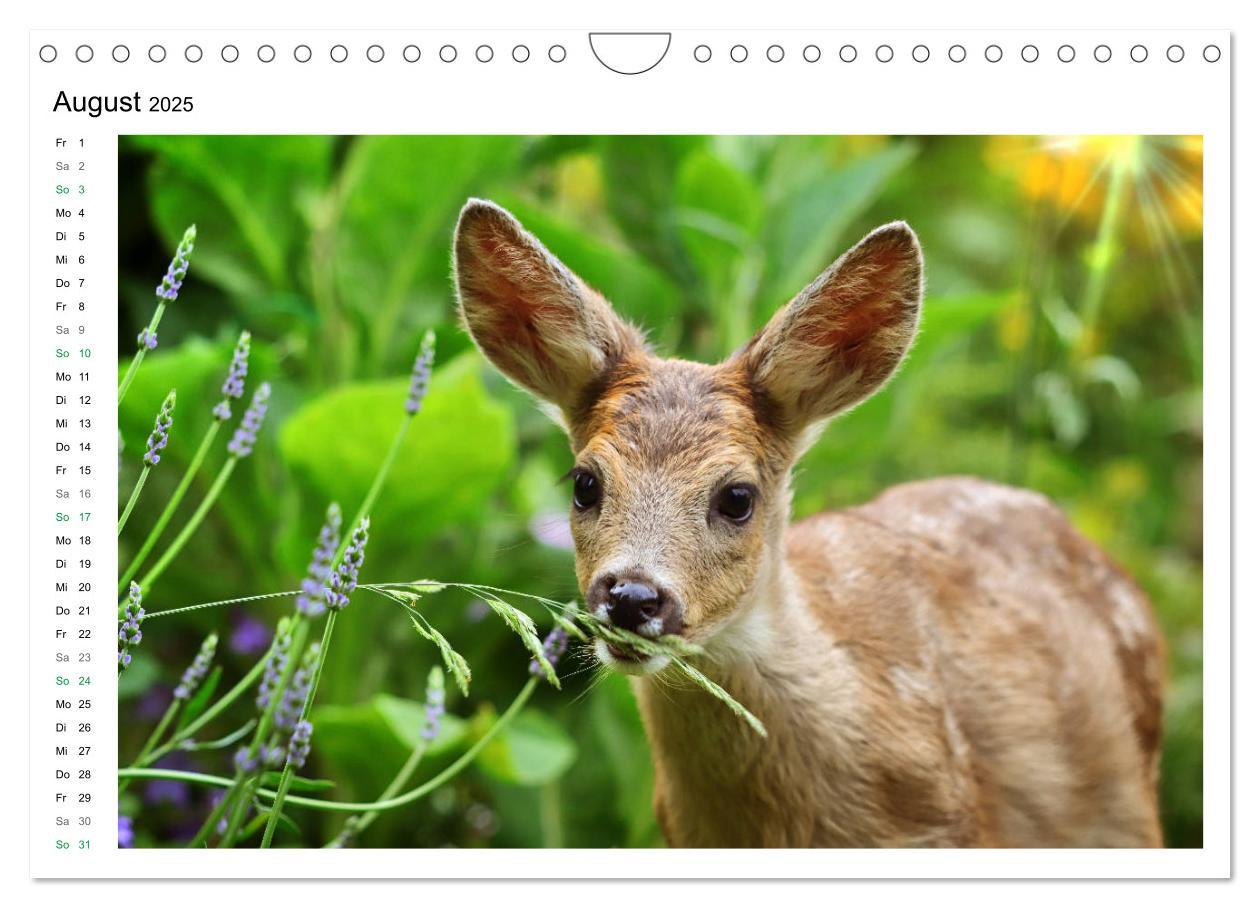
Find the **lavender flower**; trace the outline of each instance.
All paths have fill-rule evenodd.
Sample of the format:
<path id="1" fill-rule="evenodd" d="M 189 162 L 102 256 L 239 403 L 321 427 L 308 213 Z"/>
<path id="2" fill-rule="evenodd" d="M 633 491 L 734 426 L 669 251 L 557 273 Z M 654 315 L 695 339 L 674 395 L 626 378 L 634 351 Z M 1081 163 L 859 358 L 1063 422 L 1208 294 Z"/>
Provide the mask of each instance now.
<path id="1" fill-rule="evenodd" d="M 237 618 L 229 642 L 229 649 L 234 653 L 242 655 L 252 655 L 265 649 L 269 642 L 269 627 L 263 622 L 250 614 L 243 614 Z"/>
<path id="2" fill-rule="evenodd" d="M 558 626 L 552 629 L 542 643 L 543 654 L 553 669 L 567 649 L 568 641 L 568 633 L 562 628 Z M 529 668 L 531 674 L 540 677 L 544 677 L 544 673 L 537 659 L 532 659 Z"/>
<path id="3" fill-rule="evenodd" d="M 158 342 L 157 332 L 147 327 L 137 336 L 137 342 L 138 346 L 147 350 L 151 350 L 156 349 Z"/>
<path id="4" fill-rule="evenodd" d="M 206 676 L 213 662 L 218 642 L 217 634 L 211 633 L 204 640 L 198 653 L 191 664 L 187 667 L 173 695 L 176 700 L 189 700 Z"/>
<path id="5" fill-rule="evenodd" d="M 430 742 L 436 738 L 439 730 L 441 719 L 445 712 L 445 696 L 444 679 L 441 669 L 435 667 L 430 671 L 426 694 L 425 721 L 420 731 L 420 737 L 423 741 Z"/>
<path id="6" fill-rule="evenodd" d="M 243 775 L 247 775 L 256 771 L 259 767 L 260 763 L 256 755 L 251 754 L 251 748 L 247 746 L 243 746 L 236 751 L 233 760 L 234 766 L 237 772 Z"/>
<path id="7" fill-rule="evenodd" d="M 419 412 L 423 400 L 427 392 L 431 375 L 435 352 L 435 339 L 433 331 L 429 330 L 425 333 L 411 373 L 409 393 L 405 405 L 406 414 L 413 416 Z"/>
<path id="8" fill-rule="evenodd" d="M 282 620 L 279 626 L 266 662 L 256 701 L 257 708 L 264 711 L 270 702 L 287 666 L 288 652 L 291 641 L 287 620 Z"/>
<path id="9" fill-rule="evenodd" d="M 333 563 L 339 543 L 342 518 L 340 508 L 335 502 L 328 506 L 325 522 L 321 529 L 316 546 L 313 552 L 306 578 L 302 581 L 301 590 L 295 601 L 298 612 L 309 617 L 317 617 L 325 611 L 324 599 L 327 585 L 333 569 Z"/>
<path id="10" fill-rule="evenodd" d="M 132 818 L 124 815 L 119 814 L 117 824 L 117 839 L 119 848 L 132 848 L 134 845 L 134 827 Z"/>
<path id="11" fill-rule="evenodd" d="M 196 236 L 196 228 L 193 224 L 185 232 L 170 263 L 161 283 L 156 287 L 156 295 L 160 301 L 169 303 L 175 300 L 185 278 L 189 265 L 189 259 L 194 247 Z"/>
<path id="12" fill-rule="evenodd" d="M 221 836 L 227 832 L 229 821 L 229 817 L 225 814 L 216 825 L 216 832 Z M 249 817 L 253 809 L 254 804 L 246 804 L 241 815 L 243 820 Z M 226 797 L 226 791 L 217 797 L 212 803 L 213 810 L 223 798 Z"/>
<path id="13" fill-rule="evenodd" d="M 225 421 L 231 418 L 230 400 L 242 398 L 248 370 L 251 336 L 248 331 L 243 331 L 239 337 L 228 372 L 221 390 L 223 398 L 212 411 L 216 420 Z"/>
<path id="14" fill-rule="evenodd" d="M 313 731 L 313 726 L 311 722 L 304 720 L 297 722 L 289 742 L 288 751 L 288 761 L 295 769 L 301 769 L 304 765 L 310 750 L 310 742 Z"/>
<path id="15" fill-rule="evenodd" d="M 349 598 L 357 585 L 358 573 L 363 563 L 368 536 L 369 520 L 365 516 L 353 531 L 350 542 L 337 569 L 331 575 L 326 593 L 327 608 L 337 611 L 344 609 L 349 603 Z"/>
<path id="16" fill-rule="evenodd" d="M 130 646 L 139 644 L 142 639 L 140 626 L 145 616 L 145 612 L 141 605 L 142 601 L 142 591 L 140 586 L 133 581 L 130 585 L 128 599 L 124 608 L 124 618 L 120 626 L 119 635 L 120 646 L 118 656 L 118 663 L 120 671 L 127 668 L 131 661 Z"/>
<path id="17" fill-rule="evenodd" d="M 147 439 L 147 449 L 143 459 L 146 464 L 152 466 L 160 463 L 160 452 L 167 446 L 170 430 L 173 424 L 173 413 L 176 402 L 176 393 L 173 388 L 165 398 L 156 418 L 154 430 Z"/>
<path id="18" fill-rule="evenodd" d="M 274 713 L 273 726 L 278 733 L 284 734 L 293 732 L 304 711 L 307 698 L 317 665 L 320 651 L 320 643 L 316 642 L 310 645 L 301 663 L 295 672 Z"/>
<path id="19" fill-rule="evenodd" d="M 249 407 L 228 446 L 229 453 L 238 458 L 243 458 L 249 455 L 257 441 L 257 436 L 266 414 L 271 391 L 269 383 L 263 382 L 254 393 Z"/>

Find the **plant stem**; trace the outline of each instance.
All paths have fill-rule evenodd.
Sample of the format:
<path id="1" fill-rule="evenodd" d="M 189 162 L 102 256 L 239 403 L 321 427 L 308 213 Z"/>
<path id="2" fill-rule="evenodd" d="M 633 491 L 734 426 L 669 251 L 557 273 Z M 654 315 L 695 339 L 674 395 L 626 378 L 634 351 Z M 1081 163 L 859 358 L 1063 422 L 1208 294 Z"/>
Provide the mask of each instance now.
<path id="1" fill-rule="evenodd" d="M 427 750 L 429 742 L 422 737 L 397 774 L 382 793 L 381 800 L 389 800 L 399 792 L 415 771 Z M 378 817 L 381 812 L 379 809 L 348 818 L 341 832 L 334 841 L 340 840 L 345 841 L 364 832 Z M 333 847 L 332 841 L 325 847 Z"/>
<path id="2" fill-rule="evenodd" d="M 413 803 L 447 782 L 465 768 L 497 734 L 515 718 L 536 689 L 540 679 L 531 677 L 505 712 L 498 718 L 481 738 L 443 771 L 405 794 L 370 802 L 343 802 L 323 800 L 294 795 L 287 798 L 288 803 L 313 809 L 342 813 L 359 813 L 390 810 Z M 215 787 L 232 788 L 238 780 L 186 771 L 144 768 L 126 768 L 117 770 L 120 778 L 169 779 Z M 260 788 L 254 794 L 269 801 L 275 798 L 276 792 Z"/>
<path id="3" fill-rule="evenodd" d="M 306 721 L 317 690 L 330 643 L 338 612 L 331 609 L 327 614 L 319 652 L 312 678 L 297 722 Z M 265 848 L 270 847 L 276 825 L 291 783 L 294 772 L 293 763 L 286 753 L 286 758 L 275 800 L 272 806 L 260 847 Z"/>
<path id="4" fill-rule="evenodd" d="M 366 495 L 353 519 L 346 526 L 346 531 L 333 562 L 334 565 L 339 564 L 355 529 L 363 518 L 368 516 L 382 489 L 385 481 L 396 459 L 412 421 L 412 416 L 408 413 L 403 418 L 389 449 L 380 466 Z"/>
<path id="5" fill-rule="evenodd" d="M 234 687 L 185 727 L 178 729 L 168 742 L 148 756 L 147 760 L 137 757 L 132 766 L 144 766 L 156 761 L 191 738 L 203 727 L 212 721 L 254 684 L 264 670 L 267 659 L 265 654 Z"/>
<path id="6" fill-rule="evenodd" d="M 120 383 L 118 391 L 118 404 L 121 404 L 147 352 L 147 347 L 141 343 L 126 372 Z M 162 299 L 157 305 L 147 329 L 150 333 L 155 334 L 158 326 L 166 307 L 166 302 Z"/>
<path id="7" fill-rule="evenodd" d="M 161 536 L 190 486 L 206 455 L 213 440 L 222 424 L 220 420 L 214 419 L 208 428 L 192 460 L 167 504 L 139 550 L 120 579 L 118 589 L 119 596 L 126 590 L 128 584 Z"/>
<path id="8" fill-rule="evenodd" d="M 1115 257 L 1115 246 L 1120 224 L 1119 217 L 1125 189 L 1128 185 L 1127 172 L 1121 167 L 1113 165 L 1108 185 L 1098 231 L 1096 236 L 1081 308 L 1082 330 L 1077 340 L 1075 353 L 1083 355 L 1092 353 L 1097 342 L 1093 334 L 1106 285 Z"/>
<path id="9" fill-rule="evenodd" d="M 295 655 L 303 652 L 311 623 L 303 616 L 299 616 L 293 631 L 285 667 L 274 689 L 270 700 L 261 717 L 248 751 L 250 761 L 258 759 L 260 745 L 271 732 L 275 712 L 288 689 L 299 662 Z M 239 771 L 234 791 L 244 781 L 243 796 L 235 805 L 226 831 L 219 844 L 223 847 L 234 840 L 245 810 L 257 786 L 257 776 L 246 780 Z"/>
<path id="10" fill-rule="evenodd" d="M 147 463 L 143 468 L 135 484 L 125 507 L 119 519 L 116 534 L 120 536 L 148 478 L 152 467 Z M 125 584 L 119 588 L 119 594 L 125 588 Z"/>
<path id="11" fill-rule="evenodd" d="M 174 697 L 134 761 L 134 765 L 143 765 L 151 752 L 180 708 L 182 701 Z M 124 792 L 128 784 L 128 780 L 121 780 L 119 784 L 119 794 Z"/>
<path id="12" fill-rule="evenodd" d="M 560 787 L 557 781 L 553 780 L 546 783 L 540 791 L 540 815 L 542 830 L 543 848 L 564 848 L 563 821 L 563 814 Z"/>
<path id="13" fill-rule="evenodd" d="M 148 571 L 140 582 L 142 589 L 149 591 L 153 584 L 183 547 L 196 530 L 218 497 L 239 460 L 237 456 L 229 456 L 219 472 L 203 500 L 180 533 L 167 549 L 157 563 Z"/>

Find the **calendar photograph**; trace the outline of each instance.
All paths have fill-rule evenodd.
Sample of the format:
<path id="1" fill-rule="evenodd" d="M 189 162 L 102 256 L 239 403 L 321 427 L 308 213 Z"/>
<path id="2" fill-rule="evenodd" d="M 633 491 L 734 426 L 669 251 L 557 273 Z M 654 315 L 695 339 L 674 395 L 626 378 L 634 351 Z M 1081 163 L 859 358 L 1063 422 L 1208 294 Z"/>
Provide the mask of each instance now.
<path id="1" fill-rule="evenodd" d="M 118 845 L 121 849 L 1202 848 L 1204 843 L 1204 137 L 1160 134 L 1013 135 L 256 135 L 136 133 L 117 137 Z"/>

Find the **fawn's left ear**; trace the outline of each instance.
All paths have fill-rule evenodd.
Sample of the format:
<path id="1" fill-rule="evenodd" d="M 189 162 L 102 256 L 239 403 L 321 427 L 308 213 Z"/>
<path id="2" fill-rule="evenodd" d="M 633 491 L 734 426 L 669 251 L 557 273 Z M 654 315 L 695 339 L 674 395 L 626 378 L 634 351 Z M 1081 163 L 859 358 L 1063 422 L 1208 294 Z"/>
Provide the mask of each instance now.
<path id="1" fill-rule="evenodd" d="M 461 317 L 471 336 L 492 363 L 512 381 L 559 408 L 569 424 L 576 417 L 587 390 L 614 364 L 643 346 L 640 334 L 618 318 L 606 301 L 571 272 L 507 211 L 491 202 L 473 199 L 464 206 L 455 232 L 454 262 Z"/>
<path id="2" fill-rule="evenodd" d="M 897 221 L 874 230 L 839 259 L 781 310 L 733 359 L 754 387 L 768 396 L 788 431 L 800 432 L 811 424 L 849 409 L 875 392 L 894 372 L 912 342 L 917 327 L 922 297 L 922 257 L 917 237 L 907 224 Z"/>

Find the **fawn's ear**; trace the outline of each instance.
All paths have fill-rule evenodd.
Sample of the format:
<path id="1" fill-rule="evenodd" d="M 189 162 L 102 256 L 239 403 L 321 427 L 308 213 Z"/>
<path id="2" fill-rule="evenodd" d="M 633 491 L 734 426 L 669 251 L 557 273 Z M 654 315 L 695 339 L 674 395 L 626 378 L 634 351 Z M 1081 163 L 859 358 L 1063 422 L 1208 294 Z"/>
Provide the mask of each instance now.
<path id="1" fill-rule="evenodd" d="M 560 408 L 566 419 L 573 419 L 586 391 L 609 367 L 643 345 L 638 331 L 621 321 L 604 299 L 575 276 L 507 211 L 491 202 L 473 199 L 465 205 L 455 231 L 454 266 L 461 317 L 471 336 L 490 361 L 512 381 Z"/>
<path id="2" fill-rule="evenodd" d="M 839 259 L 781 310 L 735 357 L 755 388 L 769 397 L 788 431 L 800 432 L 810 424 L 849 409 L 871 395 L 892 375 L 912 342 L 917 326 L 922 296 L 922 257 L 917 237 L 907 224 L 897 221 L 874 230 Z"/>

